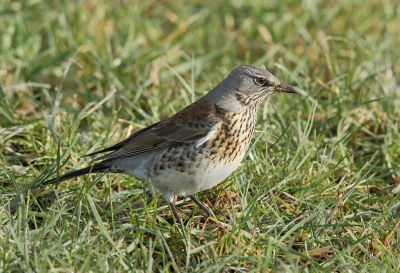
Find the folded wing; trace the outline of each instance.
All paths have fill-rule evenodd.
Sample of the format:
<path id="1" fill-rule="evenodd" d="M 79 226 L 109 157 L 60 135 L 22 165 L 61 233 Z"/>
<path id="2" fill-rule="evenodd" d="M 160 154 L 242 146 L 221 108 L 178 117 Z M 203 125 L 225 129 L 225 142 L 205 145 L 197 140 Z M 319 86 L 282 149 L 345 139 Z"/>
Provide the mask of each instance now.
<path id="1" fill-rule="evenodd" d="M 135 156 L 140 154 L 147 153 L 162 149 L 173 147 L 187 143 L 192 143 L 199 146 L 205 142 L 211 137 L 214 130 L 222 121 L 215 105 L 205 100 L 200 100 L 189 106 L 173 116 L 136 132 L 126 139 L 112 146 L 88 155 L 89 156 L 109 151 L 113 152 L 95 159 L 94 161 Z"/>

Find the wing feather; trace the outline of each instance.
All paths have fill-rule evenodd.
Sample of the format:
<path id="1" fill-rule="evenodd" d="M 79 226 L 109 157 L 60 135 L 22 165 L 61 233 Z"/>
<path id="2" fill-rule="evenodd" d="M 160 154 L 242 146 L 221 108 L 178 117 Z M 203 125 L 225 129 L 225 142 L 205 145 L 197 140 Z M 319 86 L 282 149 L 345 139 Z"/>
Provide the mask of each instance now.
<path id="1" fill-rule="evenodd" d="M 161 121 L 132 134 L 130 137 L 110 147 L 94 153 L 90 154 L 91 155 L 109 151 L 113 152 L 98 158 L 94 161 L 134 156 L 159 150 L 177 146 L 187 143 L 194 143 L 197 147 L 210 139 L 214 130 L 222 121 L 220 114 L 215 105 L 202 98 L 168 119 Z"/>

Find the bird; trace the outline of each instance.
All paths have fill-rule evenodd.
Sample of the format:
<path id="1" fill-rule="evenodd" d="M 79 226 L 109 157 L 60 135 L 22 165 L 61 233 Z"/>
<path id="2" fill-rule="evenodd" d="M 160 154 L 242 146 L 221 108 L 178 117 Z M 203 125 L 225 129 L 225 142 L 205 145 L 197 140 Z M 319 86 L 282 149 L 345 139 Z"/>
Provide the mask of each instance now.
<path id="1" fill-rule="evenodd" d="M 257 119 L 257 110 L 264 99 L 273 93 L 298 93 L 295 88 L 279 81 L 275 76 L 265 69 L 251 65 L 243 65 L 233 69 L 225 79 L 202 97 L 170 117 L 155 123 L 134 133 L 125 139 L 107 148 L 85 155 L 92 157 L 108 153 L 92 160 L 89 166 L 46 181 L 45 185 L 56 183 L 91 173 L 120 173 L 130 175 L 142 180 L 150 181 L 153 187 L 162 194 L 168 203 L 177 222 L 181 220 L 174 204 L 175 197 L 188 197 L 202 209 L 208 216 L 212 216 L 212 212 L 193 195 L 211 188 L 220 183 L 238 168 L 247 151 L 254 133 Z"/>

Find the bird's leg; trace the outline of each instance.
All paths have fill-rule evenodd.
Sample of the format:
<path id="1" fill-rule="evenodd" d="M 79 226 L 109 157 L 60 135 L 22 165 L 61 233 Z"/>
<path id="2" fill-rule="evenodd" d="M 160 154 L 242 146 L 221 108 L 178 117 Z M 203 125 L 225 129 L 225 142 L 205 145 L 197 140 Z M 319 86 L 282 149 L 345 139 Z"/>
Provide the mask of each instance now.
<path id="1" fill-rule="evenodd" d="M 203 204 L 196 198 L 192 195 L 189 195 L 190 199 L 198 205 L 208 216 L 209 217 L 213 216 L 212 215 L 211 211 Z"/>
<path id="2" fill-rule="evenodd" d="M 172 202 L 169 202 L 169 205 L 175 217 L 177 222 L 180 222 L 181 220 L 181 218 L 178 213 L 175 206 Z"/>

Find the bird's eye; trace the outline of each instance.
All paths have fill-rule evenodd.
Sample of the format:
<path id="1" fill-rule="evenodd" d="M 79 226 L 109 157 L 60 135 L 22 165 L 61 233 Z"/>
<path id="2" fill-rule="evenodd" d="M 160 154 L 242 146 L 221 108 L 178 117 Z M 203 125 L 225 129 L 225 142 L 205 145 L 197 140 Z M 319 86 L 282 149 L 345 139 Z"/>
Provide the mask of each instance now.
<path id="1" fill-rule="evenodd" d="M 256 84 L 261 86 L 266 85 L 267 81 L 267 79 L 263 77 L 256 77 L 254 80 Z"/>

